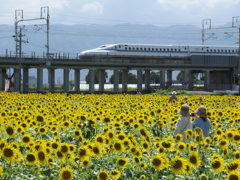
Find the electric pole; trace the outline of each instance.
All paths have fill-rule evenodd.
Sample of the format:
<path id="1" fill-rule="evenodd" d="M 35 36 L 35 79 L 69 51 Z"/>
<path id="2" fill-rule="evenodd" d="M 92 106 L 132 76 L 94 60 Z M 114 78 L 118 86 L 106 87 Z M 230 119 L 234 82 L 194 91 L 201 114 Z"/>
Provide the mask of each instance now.
<path id="1" fill-rule="evenodd" d="M 40 18 L 30 19 L 23 19 L 23 10 L 15 10 L 15 34 L 13 37 L 15 38 L 16 44 L 16 60 L 20 61 L 19 62 L 19 92 L 21 92 L 21 65 L 22 61 L 21 57 L 22 55 L 21 46 L 22 42 L 29 42 L 27 41 L 23 41 L 22 38 L 22 31 L 25 27 L 25 25 L 21 26 L 18 25 L 18 23 L 26 21 L 41 20 L 45 19 L 47 23 L 42 25 L 47 25 L 47 31 L 44 32 L 47 32 L 47 44 L 44 45 L 47 47 L 47 54 L 46 52 L 47 58 L 47 62 L 49 63 L 49 27 L 49 17 L 50 19 L 49 12 L 49 7 L 41 7 L 41 13 Z M 43 17 L 44 12 L 46 15 L 47 13 L 46 17 Z M 18 30 L 18 29 L 20 29 L 19 33 Z M 19 18 L 20 15 L 20 20 Z M 18 38 L 19 36 L 19 40 Z"/>

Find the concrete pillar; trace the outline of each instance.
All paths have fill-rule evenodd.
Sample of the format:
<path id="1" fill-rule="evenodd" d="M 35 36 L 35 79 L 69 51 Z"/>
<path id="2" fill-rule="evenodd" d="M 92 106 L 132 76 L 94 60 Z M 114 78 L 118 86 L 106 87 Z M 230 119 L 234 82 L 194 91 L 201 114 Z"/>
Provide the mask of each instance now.
<path id="1" fill-rule="evenodd" d="M 145 70 L 145 90 L 149 90 L 150 88 L 150 70 Z"/>
<path id="2" fill-rule="evenodd" d="M 139 89 L 139 91 L 142 91 L 142 83 L 143 81 L 142 70 L 137 70 L 137 89 Z"/>
<path id="3" fill-rule="evenodd" d="M 95 76 L 95 70 L 93 69 L 89 69 L 89 92 L 92 93 L 94 92 Z"/>
<path id="4" fill-rule="evenodd" d="M 42 91 L 43 93 L 43 70 L 44 69 L 41 68 L 37 69 L 37 92 L 41 93 Z"/>
<path id="5" fill-rule="evenodd" d="M 182 88 L 183 90 L 187 90 L 187 82 L 188 74 L 188 70 L 183 70 L 182 73 Z"/>
<path id="6" fill-rule="evenodd" d="M 75 69 L 74 72 L 74 83 L 75 91 L 80 91 L 80 69 Z"/>
<path id="7" fill-rule="evenodd" d="M 105 71 L 106 70 L 100 69 L 99 72 L 99 91 L 104 91 L 104 84 L 105 82 L 104 83 L 105 79 L 105 73 L 104 75 Z"/>
<path id="8" fill-rule="evenodd" d="M 172 70 L 167 70 L 167 88 L 171 87 L 172 85 Z"/>
<path id="9" fill-rule="evenodd" d="M 53 68 L 49 69 L 48 70 L 48 78 L 49 88 L 49 92 L 52 92 L 53 93 L 55 89 L 55 69 L 51 69 Z"/>
<path id="10" fill-rule="evenodd" d="M 119 92 L 119 70 L 114 70 L 114 92 L 117 93 Z"/>
<path id="11" fill-rule="evenodd" d="M 128 79 L 128 70 L 127 69 L 123 69 L 122 72 L 122 92 L 127 92 L 128 88 L 127 89 Z"/>
<path id="12" fill-rule="evenodd" d="M 161 89 L 165 89 L 165 70 L 161 70 L 160 73 L 160 87 Z"/>
<path id="13" fill-rule="evenodd" d="M 204 91 L 210 91 L 210 70 L 208 69 L 207 68 L 205 72 L 204 83 Z"/>
<path id="14" fill-rule="evenodd" d="M 193 77 L 193 71 L 189 71 L 188 78 L 189 80 L 188 85 L 189 83 L 188 90 L 193 90 L 193 83 L 194 77 L 193 79 L 194 75 Z"/>
<path id="15" fill-rule="evenodd" d="M 65 93 L 69 93 L 69 69 L 68 68 L 63 70 L 63 76 L 64 74 L 63 79 L 63 90 Z"/>
<path id="16" fill-rule="evenodd" d="M 29 88 L 29 69 L 27 68 L 23 68 L 23 92 L 28 92 Z"/>
<path id="17" fill-rule="evenodd" d="M 0 91 L 1 91 L 5 90 L 5 86 L 6 72 L 5 68 L 0 68 Z"/>
<path id="18" fill-rule="evenodd" d="M 15 92 L 19 92 L 19 69 L 18 68 L 14 68 L 14 87 L 13 91 Z"/>

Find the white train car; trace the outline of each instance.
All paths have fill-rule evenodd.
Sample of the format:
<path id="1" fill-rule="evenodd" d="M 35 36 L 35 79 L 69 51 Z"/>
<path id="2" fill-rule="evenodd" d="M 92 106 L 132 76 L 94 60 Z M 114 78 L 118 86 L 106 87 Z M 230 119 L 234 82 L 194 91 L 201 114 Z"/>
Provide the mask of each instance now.
<path id="1" fill-rule="evenodd" d="M 140 44 L 126 44 L 120 43 L 122 44 L 115 44 L 103 45 L 95 49 L 84 51 L 80 53 L 79 58 L 82 59 L 86 58 L 107 57 L 105 56 L 112 57 L 120 57 L 137 56 L 142 57 L 140 56 L 149 57 L 170 57 L 168 56 L 175 57 L 188 57 L 192 55 L 208 55 L 231 56 L 238 56 L 239 54 L 239 47 L 237 46 L 223 46 L 203 45 L 205 46 L 199 45 L 162 45 Z"/>

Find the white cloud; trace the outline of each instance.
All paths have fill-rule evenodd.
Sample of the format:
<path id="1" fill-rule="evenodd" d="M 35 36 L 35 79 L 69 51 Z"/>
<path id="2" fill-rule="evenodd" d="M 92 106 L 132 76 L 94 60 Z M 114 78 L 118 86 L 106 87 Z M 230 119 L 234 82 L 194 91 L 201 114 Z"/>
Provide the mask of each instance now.
<path id="1" fill-rule="evenodd" d="M 102 5 L 98 2 L 93 2 L 91 3 L 90 3 L 83 5 L 80 11 L 84 13 L 89 13 L 102 14 L 103 12 L 104 6 Z"/>
<path id="2" fill-rule="evenodd" d="M 240 3 L 240 0 L 156 0 L 157 3 L 162 5 L 166 9 L 170 10 L 170 8 L 175 7 L 175 8 L 177 7 L 181 9 L 189 9 L 193 8 L 204 9 L 208 8 L 212 9 L 218 7 L 222 7 L 227 8 Z"/>

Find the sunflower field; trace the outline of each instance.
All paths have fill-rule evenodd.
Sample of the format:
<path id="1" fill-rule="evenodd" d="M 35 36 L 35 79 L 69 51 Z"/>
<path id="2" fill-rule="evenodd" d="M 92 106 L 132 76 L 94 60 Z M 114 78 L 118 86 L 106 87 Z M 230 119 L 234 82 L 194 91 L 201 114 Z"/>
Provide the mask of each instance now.
<path id="1" fill-rule="evenodd" d="M 143 179 L 156 180 L 161 179 L 172 180 L 199 179 L 218 180 L 240 180 L 240 126 L 240 96 L 217 96 L 203 95 L 203 101 L 200 105 L 197 95 L 189 96 L 187 101 L 183 100 L 184 95 L 178 96 L 179 102 L 168 103 L 169 96 L 153 95 L 131 95 L 127 94 L 107 95 L 92 95 L 83 96 L 79 94 L 53 94 L 49 93 L 45 95 L 39 94 L 0 93 L 0 116 L 1 126 L 0 131 L 1 135 L 0 142 L 0 179 L 13 180 L 24 179 L 43 180 L 93 180 L 97 179 L 104 180 L 111 179 L 128 180 Z M 209 137 L 204 138 L 200 129 L 185 131 L 188 143 L 182 143 L 182 137 L 178 134 L 174 139 L 172 135 L 177 121 L 180 116 L 177 113 L 182 104 L 188 104 L 191 112 L 201 105 L 206 106 L 208 117 L 211 122 Z"/>

